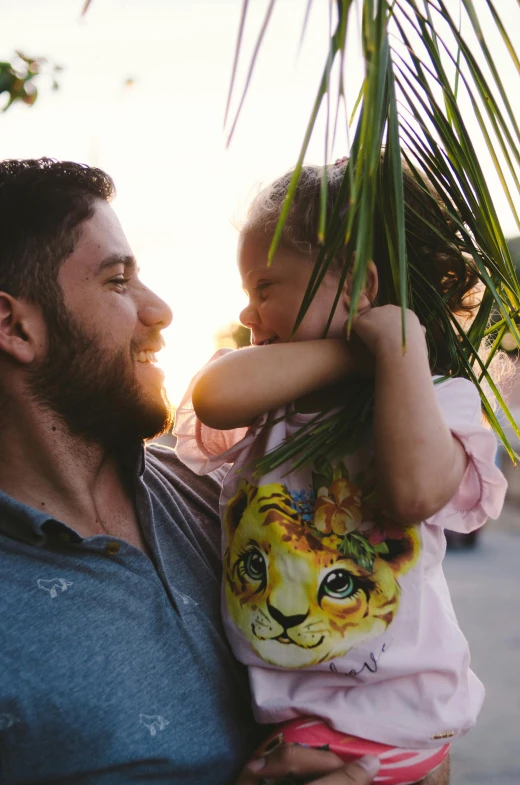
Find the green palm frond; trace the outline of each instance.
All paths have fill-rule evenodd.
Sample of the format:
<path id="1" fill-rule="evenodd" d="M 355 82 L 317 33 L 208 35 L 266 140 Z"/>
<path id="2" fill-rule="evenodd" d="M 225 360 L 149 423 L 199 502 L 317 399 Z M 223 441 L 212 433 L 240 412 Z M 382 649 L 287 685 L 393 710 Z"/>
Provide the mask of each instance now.
<path id="1" fill-rule="evenodd" d="M 327 221 L 326 204 L 327 178 L 323 177 L 319 237 L 322 244 L 294 329 L 298 328 L 333 259 L 344 245 L 352 262 L 352 292 L 349 329 L 354 318 L 374 250 L 374 216 L 381 215 L 391 268 L 389 302 L 415 310 L 426 328 L 432 368 L 436 365 L 433 324 L 440 325 L 448 345 L 449 373 L 471 379 L 480 391 L 484 412 L 514 461 L 516 457 L 496 416 L 488 388 L 519 438 L 520 432 L 488 370 L 505 331 L 509 329 L 519 346 L 520 287 L 482 163 L 486 149 L 519 230 L 520 162 L 520 127 L 483 31 L 483 24 L 472 0 L 336 0 L 333 6 L 335 14 L 321 80 L 269 253 L 270 262 L 280 241 L 321 107 L 325 104 L 327 116 L 325 150 L 329 151 L 329 118 L 336 104 L 334 134 L 342 101 L 346 104 L 344 68 L 349 27 L 356 24 L 355 10 L 361 10 L 361 24 L 358 31 L 365 65 L 364 75 L 349 134 L 348 162 L 334 209 Z M 414 260 L 407 258 L 403 182 L 403 161 L 425 194 L 429 193 L 426 176 L 447 207 L 450 227 L 429 226 L 443 241 L 453 243 L 469 261 L 484 287 L 484 295 L 470 328 L 465 332 L 449 310 L 448 302 L 453 292 L 440 293 L 424 278 Z M 262 461 L 264 471 L 289 459 L 302 463 L 336 448 L 352 431 L 353 422 L 369 422 L 370 388 L 353 386 L 349 407 L 358 419 L 320 416 Z M 483 0 L 487 30 L 497 33 L 518 78 L 514 90 L 520 89 L 520 61 L 493 0 Z M 271 0 L 255 49 L 251 71 L 276 0 Z M 339 62 L 341 74 L 336 87 L 330 79 L 332 68 Z M 492 341 L 486 360 L 480 358 L 483 341 Z M 235 128 L 247 89 L 247 81 L 231 129 Z M 345 269 L 339 283 L 338 296 L 347 273 Z M 305 28 L 311 2 L 305 4 Z M 520 4 L 513 8 L 520 24 Z M 427 220 L 417 213 L 417 222 Z M 406 339 L 403 317 L 403 346 Z M 237 67 L 239 45 L 233 73 Z"/>

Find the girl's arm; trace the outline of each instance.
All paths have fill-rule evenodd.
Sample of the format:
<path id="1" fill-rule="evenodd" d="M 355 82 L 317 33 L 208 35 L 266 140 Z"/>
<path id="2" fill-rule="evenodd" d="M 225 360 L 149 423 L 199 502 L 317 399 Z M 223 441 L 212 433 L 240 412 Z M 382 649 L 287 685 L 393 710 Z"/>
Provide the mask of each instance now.
<path id="1" fill-rule="evenodd" d="M 343 339 L 323 339 L 319 340 L 275 344 L 246 348 L 227 354 L 211 363 L 204 369 L 194 388 L 192 398 L 195 411 L 199 419 L 207 426 L 223 430 L 251 425 L 258 416 L 337 383 L 349 375 L 361 371 L 361 363 L 354 348 Z"/>
<path id="2" fill-rule="evenodd" d="M 466 468 L 467 458 L 463 446 L 452 434 L 444 420 L 437 401 L 428 361 L 425 337 L 417 316 L 412 311 L 407 311 L 406 328 L 406 350 L 403 354 L 401 339 L 401 311 L 397 306 L 388 305 L 370 309 L 355 321 L 353 328 L 375 357 L 374 453 L 377 482 L 381 500 L 386 509 L 404 522 L 417 522 L 428 518 L 447 504 L 459 487 Z"/>

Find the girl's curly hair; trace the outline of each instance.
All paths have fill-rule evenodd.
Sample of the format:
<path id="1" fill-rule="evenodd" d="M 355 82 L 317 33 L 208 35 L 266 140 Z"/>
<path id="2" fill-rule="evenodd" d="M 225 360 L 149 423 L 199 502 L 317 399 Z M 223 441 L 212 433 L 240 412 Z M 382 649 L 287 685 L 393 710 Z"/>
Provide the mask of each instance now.
<path id="1" fill-rule="evenodd" d="M 469 324 L 480 301 L 478 275 L 470 257 L 464 252 L 461 238 L 446 206 L 427 177 L 420 172 L 418 178 L 409 166 L 403 161 L 403 181 L 405 208 L 406 247 L 410 273 L 410 306 L 418 315 L 422 323 L 428 326 L 432 371 L 444 374 L 457 374 L 457 361 L 450 349 L 446 321 L 432 305 L 432 296 L 439 295 L 446 299 L 446 308 L 464 325 Z M 304 165 L 281 239 L 282 246 L 296 251 L 315 261 L 321 247 L 318 234 L 323 167 Z M 243 232 L 259 234 L 268 242 L 272 239 L 293 173 L 292 170 L 276 180 L 257 195 L 250 206 Z M 373 256 L 379 279 L 378 295 L 374 304 L 380 305 L 395 302 L 389 253 L 385 233 L 382 206 L 376 206 L 373 230 Z M 328 223 L 337 201 L 347 162 L 343 160 L 327 167 L 327 199 L 326 214 Z M 343 246 L 336 255 L 331 269 L 341 270 L 347 262 L 347 249 Z M 339 211 L 345 216 L 349 206 L 348 196 Z"/>

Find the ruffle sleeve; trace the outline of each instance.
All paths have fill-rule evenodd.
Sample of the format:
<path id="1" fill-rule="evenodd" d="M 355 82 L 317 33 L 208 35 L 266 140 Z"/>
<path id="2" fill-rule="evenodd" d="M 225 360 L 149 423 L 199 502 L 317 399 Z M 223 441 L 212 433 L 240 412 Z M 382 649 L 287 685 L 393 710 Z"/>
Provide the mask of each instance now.
<path id="1" fill-rule="evenodd" d="M 436 385 L 437 398 L 446 423 L 455 437 L 462 443 L 468 458 L 468 463 L 459 488 L 447 505 L 425 522 L 461 533 L 468 533 L 482 526 L 489 517 L 496 519 L 501 512 L 507 488 L 507 482 L 495 462 L 497 443 L 494 433 L 483 425 L 482 420 L 480 397 L 475 387 L 470 381 L 460 378 L 453 378 Z"/>
<path id="2" fill-rule="evenodd" d="M 176 453 L 179 459 L 195 473 L 199 475 L 207 474 L 227 463 L 232 463 L 240 450 L 244 439 L 248 435 L 249 428 L 240 428 L 228 430 L 217 430 L 204 425 L 198 418 L 194 410 L 192 400 L 192 392 L 201 372 L 192 379 L 176 411 L 175 418 L 174 434 L 177 438 Z M 212 362 L 234 349 L 221 349 L 209 360 Z"/>

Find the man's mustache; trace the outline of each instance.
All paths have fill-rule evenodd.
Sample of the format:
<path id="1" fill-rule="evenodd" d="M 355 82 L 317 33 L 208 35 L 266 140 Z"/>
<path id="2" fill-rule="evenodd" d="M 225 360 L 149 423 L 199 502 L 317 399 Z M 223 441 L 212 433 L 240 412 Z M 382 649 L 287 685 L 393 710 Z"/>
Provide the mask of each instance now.
<path id="1" fill-rule="evenodd" d="M 158 352 L 165 347 L 165 340 L 161 333 L 155 330 L 146 340 L 132 341 L 131 344 L 131 349 L 132 353 L 137 353 L 141 351 L 145 351 Z"/>

